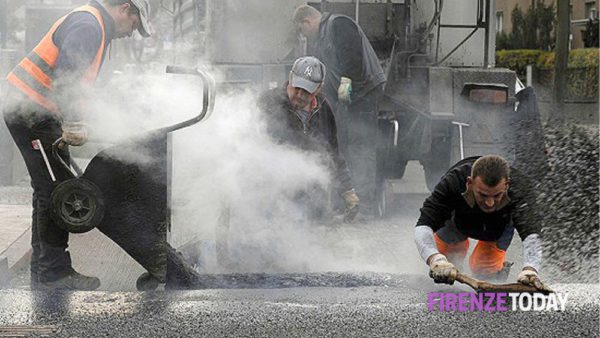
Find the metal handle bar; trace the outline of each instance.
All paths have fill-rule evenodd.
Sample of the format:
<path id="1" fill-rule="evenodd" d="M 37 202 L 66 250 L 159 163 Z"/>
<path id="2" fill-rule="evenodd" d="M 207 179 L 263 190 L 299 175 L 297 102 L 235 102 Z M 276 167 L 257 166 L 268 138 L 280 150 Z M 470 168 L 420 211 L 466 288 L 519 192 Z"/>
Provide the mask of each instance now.
<path id="1" fill-rule="evenodd" d="M 166 67 L 166 73 L 177 74 L 185 74 L 199 76 L 203 82 L 203 104 L 201 112 L 197 116 L 182 122 L 173 125 L 152 130 L 141 135 L 132 137 L 132 139 L 141 139 L 153 137 L 157 135 L 166 134 L 195 124 L 203 120 L 209 116 L 214 107 L 216 81 L 209 73 L 197 68 L 190 68 L 186 67 L 170 65 Z M 64 161 L 58 151 L 61 146 L 62 140 L 60 136 L 52 145 L 52 155 L 75 177 L 82 175 L 82 171 L 75 163 L 71 161 L 71 166 Z"/>
<path id="2" fill-rule="evenodd" d="M 197 68 L 190 68 L 186 67 L 170 65 L 166 67 L 166 73 L 177 74 L 183 74 L 199 76 L 203 82 L 203 106 L 201 112 L 196 116 L 190 119 L 170 126 L 157 129 L 150 131 L 151 134 L 164 133 L 168 133 L 196 124 L 209 116 L 213 109 L 214 105 L 216 80 L 209 73 Z"/>

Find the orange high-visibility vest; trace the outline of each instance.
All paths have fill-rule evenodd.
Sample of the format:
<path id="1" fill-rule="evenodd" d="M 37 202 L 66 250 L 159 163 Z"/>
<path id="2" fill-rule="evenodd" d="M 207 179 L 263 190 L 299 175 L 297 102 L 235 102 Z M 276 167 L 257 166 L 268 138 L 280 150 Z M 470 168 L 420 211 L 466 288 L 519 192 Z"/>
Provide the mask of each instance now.
<path id="1" fill-rule="evenodd" d="M 102 62 L 102 58 L 105 45 L 105 26 L 100 11 L 96 8 L 90 5 L 86 5 L 77 8 L 57 21 L 34 49 L 8 74 L 7 79 L 9 83 L 21 91 L 33 101 L 50 111 L 60 116 L 61 115 L 55 102 L 52 97 L 54 74 L 53 74 L 60 51 L 53 41 L 53 35 L 60 25 L 71 13 L 78 12 L 88 12 L 95 16 L 101 27 L 102 33 L 102 40 L 95 58 L 82 77 L 82 82 L 87 85 L 92 85 L 96 80 Z"/>

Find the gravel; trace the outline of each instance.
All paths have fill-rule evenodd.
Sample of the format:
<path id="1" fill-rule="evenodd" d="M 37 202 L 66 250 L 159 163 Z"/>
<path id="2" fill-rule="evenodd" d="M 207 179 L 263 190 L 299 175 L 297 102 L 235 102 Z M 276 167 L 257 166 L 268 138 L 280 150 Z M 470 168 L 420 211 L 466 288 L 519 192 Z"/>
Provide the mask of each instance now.
<path id="1" fill-rule="evenodd" d="M 553 281 L 568 282 L 588 282 L 597 283 L 599 276 L 599 258 L 598 254 L 599 242 L 599 149 L 598 126 L 587 126 L 571 124 L 547 124 L 542 129 L 533 121 L 521 121 L 516 127 L 516 157 L 515 166 L 532 179 L 528 200 L 533 206 L 528 221 L 541 223 L 544 255 L 544 274 L 551 277 Z"/>
<path id="2" fill-rule="evenodd" d="M 599 274 L 599 186 L 599 149 L 598 128 L 585 127 L 574 125 L 565 125 L 559 127 L 547 126 L 545 139 L 548 151 L 549 168 L 543 181 L 538 184 L 538 197 L 537 202 L 541 210 L 542 231 L 547 269 L 557 278 L 566 282 L 598 282 Z"/>

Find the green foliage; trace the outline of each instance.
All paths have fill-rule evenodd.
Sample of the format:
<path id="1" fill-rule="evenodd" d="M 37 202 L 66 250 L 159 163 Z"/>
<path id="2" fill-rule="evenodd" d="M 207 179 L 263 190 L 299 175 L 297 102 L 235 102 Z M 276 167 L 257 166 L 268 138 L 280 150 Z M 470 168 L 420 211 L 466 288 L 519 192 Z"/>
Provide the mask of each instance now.
<path id="1" fill-rule="evenodd" d="M 567 97 L 574 98 L 585 98 L 598 99 L 598 94 L 600 49 L 596 48 L 587 48 L 583 49 L 577 49 L 569 51 L 569 57 L 567 73 Z M 552 74 L 554 70 L 555 53 L 539 50 L 501 50 L 496 52 L 496 67 L 508 68 L 515 71 L 519 77 L 524 77 L 526 73 L 526 65 L 533 65 L 537 70 L 537 78 L 540 83 L 548 86 L 552 86 Z"/>
<path id="2" fill-rule="evenodd" d="M 511 12 L 512 31 L 508 34 L 502 32 L 496 36 L 496 50 L 509 49 L 534 49 L 551 50 L 554 43 L 554 39 L 552 35 L 555 21 L 555 14 L 554 5 L 550 4 L 546 6 L 542 0 L 537 0 L 530 5 L 525 14 L 517 4 Z"/>
<path id="3" fill-rule="evenodd" d="M 514 71 L 520 76 L 524 76 L 526 73 L 526 65 L 535 65 L 540 57 L 544 52 L 540 50 L 534 50 L 526 49 L 524 50 L 504 50 L 496 51 L 496 67 L 506 68 L 510 69 Z"/>
<path id="4" fill-rule="evenodd" d="M 599 66 L 600 50 L 596 48 L 583 48 L 581 49 L 574 49 L 569 52 L 568 63 L 568 68 L 591 68 Z M 540 56 L 535 64 L 537 68 L 542 69 L 554 69 L 555 54 L 552 52 L 544 52 L 540 54 Z"/>

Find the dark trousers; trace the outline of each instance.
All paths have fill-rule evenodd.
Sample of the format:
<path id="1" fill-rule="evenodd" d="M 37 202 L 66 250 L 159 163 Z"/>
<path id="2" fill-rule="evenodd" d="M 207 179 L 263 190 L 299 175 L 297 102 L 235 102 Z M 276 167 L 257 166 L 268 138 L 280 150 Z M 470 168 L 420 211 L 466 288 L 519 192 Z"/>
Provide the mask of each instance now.
<path id="1" fill-rule="evenodd" d="M 378 127 L 378 116 L 379 102 L 383 94 L 382 85 L 369 92 L 346 107 L 339 106 L 337 115 L 341 117 L 338 128 L 340 135 L 340 149 L 347 162 L 356 192 L 361 201 L 360 212 L 367 214 L 374 214 L 376 210 L 376 179 L 377 169 L 376 154 L 379 136 Z"/>
<path id="2" fill-rule="evenodd" d="M 60 182 L 70 178 L 67 169 L 54 159 L 51 153 L 51 144 L 62 135 L 61 122 L 52 116 L 45 115 L 41 118 L 39 113 L 21 108 L 13 109 L 6 107 L 4 111 L 4 120 L 13 139 L 21 153 L 30 176 L 33 193 L 32 235 L 31 242 L 32 247 L 31 268 L 32 282 L 43 282 L 52 281 L 62 277 L 71 271 L 71 258 L 67 249 L 68 245 L 69 233 L 57 227 L 50 217 L 50 197 L 53 189 Z M 53 182 L 40 151 L 33 148 L 31 142 L 39 138 L 45 150 L 57 181 Z M 61 151 L 61 155 L 65 161 L 69 161 L 69 154 L 67 149 Z"/>

